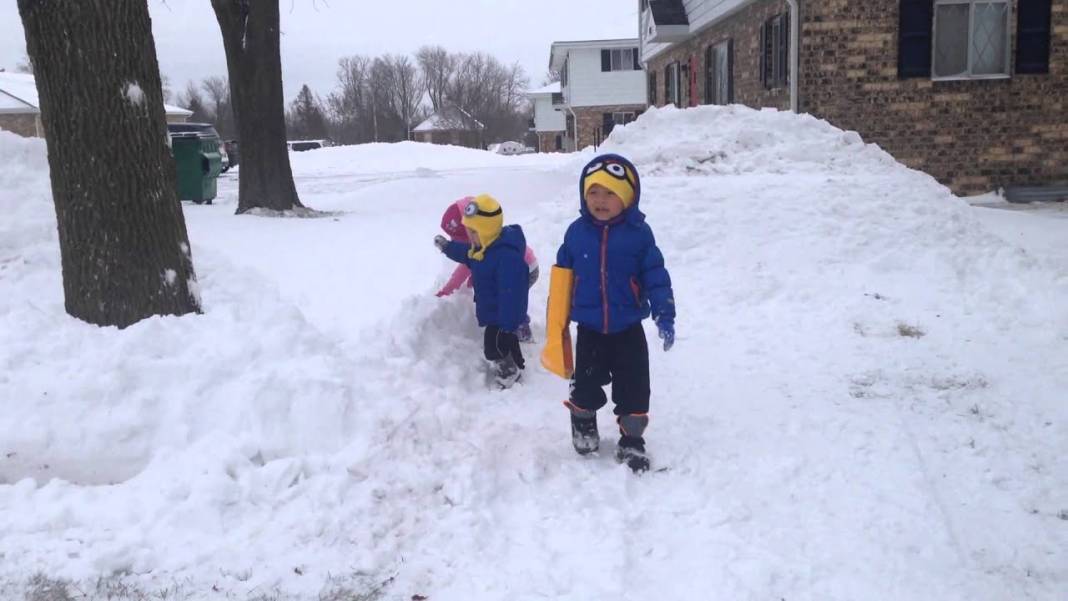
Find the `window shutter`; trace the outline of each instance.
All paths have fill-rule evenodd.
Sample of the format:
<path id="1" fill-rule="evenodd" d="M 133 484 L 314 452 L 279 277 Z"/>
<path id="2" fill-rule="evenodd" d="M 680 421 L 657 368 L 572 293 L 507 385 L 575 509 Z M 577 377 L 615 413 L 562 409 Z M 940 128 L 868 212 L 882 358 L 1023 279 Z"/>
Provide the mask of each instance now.
<path id="1" fill-rule="evenodd" d="M 657 95 L 658 91 L 657 84 L 657 77 L 655 71 L 649 73 L 649 95 L 648 104 L 652 106 L 657 106 Z"/>
<path id="2" fill-rule="evenodd" d="M 639 48 L 632 48 L 633 64 L 633 70 L 641 70 L 639 55 Z"/>
<path id="3" fill-rule="evenodd" d="M 664 74 L 664 104 L 668 104 L 672 102 L 670 89 L 671 75 L 671 66 L 670 64 L 665 67 Z"/>
<path id="4" fill-rule="evenodd" d="M 611 71 L 611 51 L 606 49 L 601 49 L 601 71 L 606 72 Z"/>
<path id="5" fill-rule="evenodd" d="M 1017 36 L 1016 73 L 1021 74 L 1036 74 L 1049 73 L 1049 66 L 1051 35 L 1051 0 L 1021 0 L 1018 6 Z"/>
<path id="6" fill-rule="evenodd" d="M 733 38 L 728 40 L 727 53 L 727 71 L 720 77 L 725 77 L 727 81 L 727 95 L 726 104 L 734 104 L 734 88 L 733 77 L 734 55 L 734 47 Z"/>
<path id="7" fill-rule="evenodd" d="M 768 41 L 769 37 L 770 21 L 764 23 L 760 30 L 760 80 L 764 88 L 770 88 L 770 83 L 768 75 L 770 67 L 769 62 Z"/>
<path id="8" fill-rule="evenodd" d="M 779 29 L 777 39 L 779 45 L 778 50 L 778 62 L 779 68 L 776 74 L 776 84 L 779 86 L 786 86 L 789 80 L 789 18 L 788 13 L 784 13 L 778 20 L 779 24 Z"/>
<path id="9" fill-rule="evenodd" d="M 602 120 L 602 128 L 603 136 L 606 137 L 610 134 L 615 124 L 613 113 L 607 112 L 603 113 Z"/>
<path id="10" fill-rule="evenodd" d="M 933 15 L 933 0 L 901 0 L 899 7 L 899 40 L 898 77 L 902 79 L 920 77 L 927 78 L 931 77 Z"/>
<path id="11" fill-rule="evenodd" d="M 714 47 L 710 45 L 706 49 L 704 54 L 705 66 L 705 86 L 704 104 L 713 104 L 715 99 L 714 95 L 716 82 L 715 79 L 715 56 Z"/>

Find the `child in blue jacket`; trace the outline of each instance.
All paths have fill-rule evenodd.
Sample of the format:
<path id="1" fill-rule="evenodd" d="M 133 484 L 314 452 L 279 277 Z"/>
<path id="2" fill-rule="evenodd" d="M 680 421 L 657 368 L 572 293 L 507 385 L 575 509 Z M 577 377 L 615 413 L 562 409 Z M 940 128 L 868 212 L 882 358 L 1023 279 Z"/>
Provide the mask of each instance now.
<path id="1" fill-rule="evenodd" d="M 484 351 L 486 359 L 494 363 L 496 382 L 502 388 L 508 388 L 518 380 L 525 365 L 517 334 L 520 327 L 525 322 L 528 308 L 528 289 L 531 276 L 525 258 L 527 246 L 521 226 L 515 225 L 503 226 L 503 212 L 499 203 L 489 195 L 479 195 L 465 205 L 462 222 L 468 233 L 470 244 L 451 241 L 439 235 L 435 237 L 435 245 L 449 258 L 468 267 L 471 271 L 476 305 L 476 317 L 480 326 L 484 326 Z"/>
<path id="2" fill-rule="evenodd" d="M 564 404 L 570 409 L 573 445 L 578 453 L 587 454 L 599 449 L 596 412 L 608 402 L 602 386 L 612 383 L 612 399 L 620 433 L 616 459 L 638 473 L 650 469 L 643 436 L 648 420 L 650 389 L 648 347 L 641 321 L 651 314 L 666 352 L 674 343 L 675 307 L 670 277 L 651 230 L 638 206 L 641 189 L 637 170 L 631 162 L 619 155 L 606 154 L 594 158 L 580 173 L 580 217 L 569 226 L 557 256 L 557 265 L 573 270 L 574 278 L 570 320 L 577 322 L 577 340 L 570 398 Z"/>

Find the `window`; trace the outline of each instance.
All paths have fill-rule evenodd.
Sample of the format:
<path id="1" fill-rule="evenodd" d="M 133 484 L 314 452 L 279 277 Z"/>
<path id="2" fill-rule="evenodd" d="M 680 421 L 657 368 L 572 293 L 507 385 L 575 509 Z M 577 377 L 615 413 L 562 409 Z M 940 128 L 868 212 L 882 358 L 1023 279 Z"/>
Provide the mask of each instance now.
<path id="1" fill-rule="evenodd" d="M 561 151 L 563 148 L 563 139 L 562 135 L 558 134 L 555 136 L 554 147 L 556 151 Z"/>
<path id="2" fill-rule="evenodd" d="M 943 79 L 999 77 L 1009 76 L 1009 2 L 984 0 L 936 0 L 934 12 L 933 79 Z"/>
<path id="3" fill-rule="evenodd" d="M 672 104 L 676 106 L 680 106 L 680 65 L 677 61 L 668 65 L 665 69 L 665 104 Z"/>
<path id="4" fill-rule="evenodd" d="M 611 112 L 602 114 L 602 127 L 603 135 L 606 137 L 611 133 L 616 125 L 624 125 L 636 120 L 636 112 Z"/>
<path id="5" fill-rule="evenodd" d="M 657 106 L 657 78 L 655 72 L 650 72 L 648 75 L 648 104 L 651 106 Z"/>
<path id="6" fill-rule="evenodd" d="M 563 97 L 563 93 L 552 93 L 551 99 L 552 105 L 559 105 L 564 103 Z"/>
<path id="7" fill-rule="evenodd" d="M 705 104 L 725 105 L 733 102 L 733 40 L 730 39 L 708 47 L 705 54 Z"/>
<path id="8" fill-rule="evenodd" d="M 633 71 L 640 70 L 638 48 L 626 48 L 622 49 L 601 49 L 601 72 L 620 71 Z"/>
<path id="9" fill-rule="evenodd" d="M 766 89 L 772 89 L 784 87 L 789 83 L 788 53 L 789 41 L 789 23 L 786 13 L 775 16 L 765 22 L 761 30 L 761 79 Z"/>

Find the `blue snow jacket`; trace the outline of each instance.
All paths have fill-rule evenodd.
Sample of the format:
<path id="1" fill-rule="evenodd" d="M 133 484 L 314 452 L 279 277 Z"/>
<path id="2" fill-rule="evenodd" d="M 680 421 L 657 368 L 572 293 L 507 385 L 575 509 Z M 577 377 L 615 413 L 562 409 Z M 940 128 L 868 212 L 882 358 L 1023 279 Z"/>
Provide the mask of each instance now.
<path id="1" fill-rule="evenodd" d="M 520 225 L 510 225 L 502 228 L 500 236 L 486 249 L 483 260 L 479 261 L 468 257 L 469 244 L 450 242 L 444 252 L 452 260 L 465 265 L 471 270 L 475 299 L 477 320 L 480 326 L 496 326 L 506 332 L 515 332 L 527 315 L 528 305 L 529 270 L 524 258 L 527 244 Z"/>
<path id="2" fill-rule="evenodd" d="M 596 162 L 609 158 L 625 164 L 635 175 L 635 201 L 618 217 L 610 222 L 597 221 L 587 209 L 580 179 L 580 217 L 570 225 L 557 255 L 557 265 L 572 269 L 575 277 L 571 314 L 571 320 L 587 328 L 606 334 L 621 332 L 651 315 L 658 324 L 674 325 L 675 307 L 670 276 L 664 265 L 663 255 L 656 245 L 652 231 L 638 207 L 641 189 L 636 167 L 619 155 L 601 155 L 582 168 L 582 174 Z"/>

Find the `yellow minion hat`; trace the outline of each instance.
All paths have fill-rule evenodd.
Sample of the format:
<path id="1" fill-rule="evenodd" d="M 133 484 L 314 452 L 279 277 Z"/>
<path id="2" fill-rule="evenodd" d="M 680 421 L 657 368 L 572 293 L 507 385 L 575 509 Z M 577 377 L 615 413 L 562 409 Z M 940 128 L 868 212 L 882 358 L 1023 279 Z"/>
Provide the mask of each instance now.
<path id="1" fill-rule="evenodd" d="M 473 259 L 479 261 L 483 260 L 486 249 L 490 246 L 500 237 L 503 224 L 503 212 L 499 203 L 493 197 L 483 194 L 476 197 L 465 206 L 462 221 L 464 226 L 477 232 L 481 245 L 477 248 L 473 246 L 468 252 L 468 256 Z"/>
<path id="2" fill-rule="evenodd" d="M 636 181 L 633 172 L 626 166 L 620 163 L 607 161 L 603 163 L 592 165 L 583 177 L 582 187 L 584 199 L 593 185 L 600 185 L 616 194 L 622 200 L 624 209 L 629 208 L 633 203 L 635 196 L 635 190 L 632 182 Z"/>

